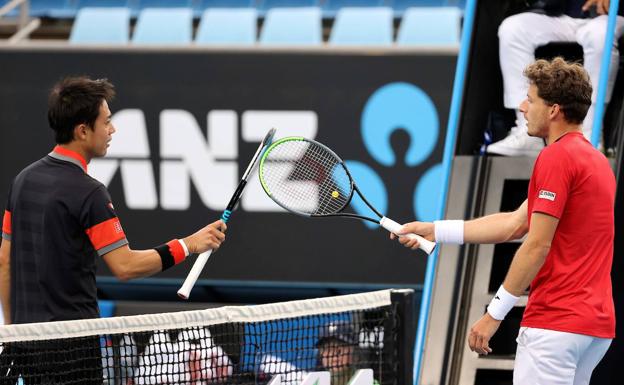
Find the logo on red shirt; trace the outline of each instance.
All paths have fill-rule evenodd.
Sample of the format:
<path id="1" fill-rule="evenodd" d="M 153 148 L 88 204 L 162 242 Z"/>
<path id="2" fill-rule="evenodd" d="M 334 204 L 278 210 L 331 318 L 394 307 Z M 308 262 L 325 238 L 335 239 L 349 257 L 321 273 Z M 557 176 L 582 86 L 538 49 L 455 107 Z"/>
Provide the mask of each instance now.
<path id="1" fill-rule="evenodd" d="M 555 201 L 556 195 L 557 194 L 546 190 L 540 190 L 538 194 L 538 198 L 545 199 L 552 201 Z"/>
<path id="2" fill-rule="evenodd" d="M 122 233 L 123 231 L 123 230 L 119 221 L 117 220 L 115 221 L 114 222 L 114 229 L 116 232 L 117 233 Z"/>

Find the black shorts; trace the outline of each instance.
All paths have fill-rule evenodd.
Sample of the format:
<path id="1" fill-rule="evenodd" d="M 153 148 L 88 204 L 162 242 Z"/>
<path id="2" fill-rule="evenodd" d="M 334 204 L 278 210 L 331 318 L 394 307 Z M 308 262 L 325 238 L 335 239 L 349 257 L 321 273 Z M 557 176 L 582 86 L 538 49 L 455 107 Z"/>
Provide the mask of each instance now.
<path id="1" fill-rule="evenodd" d="M 25 385 L 36 384 L 56 384 L 101 385 L 103 381 L 102 356 L 99 337 L 84 337 L 70 340 L 55 340 L 5 343 L 0 354 L 0 385 L 15 385 L 21 376 Z"/>

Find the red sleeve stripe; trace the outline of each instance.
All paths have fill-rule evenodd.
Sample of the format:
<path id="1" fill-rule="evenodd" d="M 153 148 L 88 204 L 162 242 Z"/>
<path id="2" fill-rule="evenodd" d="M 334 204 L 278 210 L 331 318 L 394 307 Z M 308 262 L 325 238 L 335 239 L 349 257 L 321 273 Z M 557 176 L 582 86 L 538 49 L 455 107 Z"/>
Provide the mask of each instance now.
<path id="1" fill-rule="evenodd" d="M 11 230 L 11 212 L 7 210 L 5 210 L 4 214 L 2 227 L 2 231 L 4 234 L 11 235 L 12 231 Z"/>
<path id="2" fill-rule="evenodd" d="M 167 245 L 169 248 L 170 252 L 174 259 L 174 262 L 176 265 L 181 262 L 185 260 L 186 256 L 184 249 L 180 243 L 177 239 L 175 239 L 168 242 L 167 241 Z"/>
<path id="3" fill-rule="evenodd" d="M 126 237 L 118 218 L 115 217 L 98 224 L 86 230 L 86 233 L 95 249 L 99 250 L 120 240 Z"/>

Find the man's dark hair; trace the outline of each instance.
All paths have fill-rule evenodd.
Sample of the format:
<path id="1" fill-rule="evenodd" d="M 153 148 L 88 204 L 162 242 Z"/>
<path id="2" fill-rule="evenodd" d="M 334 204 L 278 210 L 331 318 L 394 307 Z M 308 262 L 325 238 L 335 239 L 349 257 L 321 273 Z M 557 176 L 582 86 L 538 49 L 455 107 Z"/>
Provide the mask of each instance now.
<path id="1" fill-rule="evenodd" d="M 105 79 L 99 79 L 95 80 L 82 76 L 80 77 L 69 77 L 61 80 L 53 87 L 48 100 L 48 121 L 50 126 L 55 133 L 55 141 L 59 144 L 65 144 L 73 141 L 73 131 L 75 126 L 81 124 L 85 124 L 92 129 L 99 114 L 99 110 L 103 101 L 110 102 L 115 96 L 114 86 Z"/>
<path id="2" fill-rule="evenodd" d="M 551 61 L 543 60 L 538 60 L 525 69 L 524 74 L 529 80 L 529 82 L 537 87 L 537 94 L 541 98 L 549 105 L 558 104 L 560 107 L 566 121 L 575 124 L 581 124 L 583 121 L 591 104 L 592 87 L 588 73 L 579 63 L 567 63 L 564 59 L 557 57 Z"/>

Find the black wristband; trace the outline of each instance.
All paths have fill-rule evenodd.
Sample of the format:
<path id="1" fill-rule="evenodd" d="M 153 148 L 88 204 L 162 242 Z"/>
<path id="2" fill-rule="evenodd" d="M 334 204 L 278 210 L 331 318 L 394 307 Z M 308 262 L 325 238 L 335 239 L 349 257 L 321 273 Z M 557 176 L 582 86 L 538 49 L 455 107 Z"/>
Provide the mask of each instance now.
<path id="1" fill-rule="evenodd" d="M 169 268 L 175 265 L 175 261 L 174 257 L 171 252 L 168 244 L 163 244 L 156 247 L 155 246 L 155 250 L 159 253 L 162 263 L 162 271 L 164 271 Z"/>

